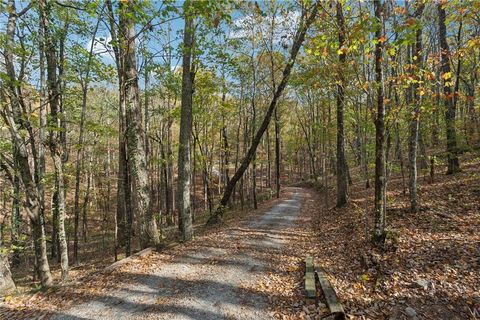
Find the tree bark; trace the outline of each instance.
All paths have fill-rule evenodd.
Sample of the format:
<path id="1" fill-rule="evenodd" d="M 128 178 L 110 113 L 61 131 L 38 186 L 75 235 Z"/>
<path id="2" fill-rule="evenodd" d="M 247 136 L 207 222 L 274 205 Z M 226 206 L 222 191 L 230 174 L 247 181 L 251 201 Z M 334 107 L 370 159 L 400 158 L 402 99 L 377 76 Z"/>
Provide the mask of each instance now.
<path id="1" fill-rule="evenodd" d="M 0 293 L 3 297 L 4 296 L 13 291 L 17 288 L 16 287 L 11 274 L 8 262 L 8 260 L 5 254 L 1 253 L 0 256 Z"/>
<path id="2" fill-rule="evenodd" d="M 132 203 L 132 211 L 133 217 L 140 220 L 140 243 L 142 248 L 146 248 L 150 246 L 159 246 L 160 242 L 160 237 L 155 218 L 150 206 L 150 196 L 148 184 L 148 176 L 145 151 L 145 140 L 144 131 L 142 127 L 142 108 L 140 102 L 138 79 L 138 75 L 136 63 L 136 51 L 135 38 L 134 3 L 129 1 L 128 3 L 121 3 L 120 8 L 121 41 L 124 51 L 122 55 L 125 78 L 124 87 L 126 119 L 126 133 L 127 147 L 128 167 L 131 181 Z"/>
<path id="3" fill-rule="evenodd" d="M 377 114 L 375 122 L 376 134 L 375 163 L 375 198 L 374 203 L 375 207 L 374 224 L 374 241 L 378 243 L 383 241 L 384 237 L 385 221 L 385 195 L 386 175 L 385 164 L 386 160 L 385 135 L 385 116 L 384 89 L 382 65 L 383 38 L 383 5 L 380 0 L 374 0 L 374 7 L 377 26 L 375 32 L 375 38 L 377 42 L 375 46 L 375 79 L 377 87 Z"/>
<path id="4" fill-rule="evenodd" d="M 345 140 L 344 117 L 344 103 L 345 95 L 344 90 L 345 80 L 343 74 L 343 68 L 345 63 L 346 57 L 344 50 L 346 31 L 345 21 L 344 21 L 342 5 L 340 1 L 337 1 L 336 8 L 336 18 L 339 29 L 338 37 L 339 41 L 339 61 L 338 78 L 336 104 L 337 102 L 337 148 L 336 152 L 337 168 L 337 201 L 336 206 L 340 207 L 346 204 L 348 200 L 348 178 L 347 165 L 345 151 Z"/>
<path id="5" fill-rule="evenodd" d="M 75 168 L 75 184 L 74 207 L 74 244 L 73 251 L 74 262 L 78 264 L 78 233 L 80 210 L 79 200 L 80 194 L 80 187 L 81 173 L 83 169 L 84 145 L 83 147 L 84 139 L 84 131 L 87 107 L 87 95 L 89 87 L 90 77 L 90 72 L 92 60 L 95 40 L 101 19 L 99 18 L 97 22 L 93 33 L 88 56 L 87 67 L 85 77 L 82 82 L 82 105 L 79 128 L 79 134 L 78 145 Z"/>
<path id="6" fill-rule="evenodd" d="M 420 98 L 418 92 L 418 84 L 413 85 L 413 100 L 414 108 L 412 118 L 410 121 L 410 129 L 408 150 L 409 160 L 409 185 L 410 207 L 411 212 L 418 212 L 417 179 L 417 155 L 419 132 L 420 102 Z M 414 60 L 417 67 L 416 69 L 418 73 L 422 66 L 422 27 L 420 26 L 416 31 L 416 40 L 415 45 Z M 420 20 L 425 6 L 422 0 L 416 2 L 417 7 L 415 13 L 415 19 Z"/>
<path id="7" fill-rule="evenodd" d="M 280 196 L 281 183 L 280 180 L 280 164 L 281 160 L 280 147 L 280 124 L 278 112 L 277 108 L 276 107 L 274 111 L 274 115 L 275 127 L 274 125 L 275 133 L 275 171 L 276 197 L 279 198 Z"/>
<path id="8" fill-rule="evenodd" d="M 177 184 L 178 192 L 178 198 L 177 203 L 178 207 L 179 221 L 183 241 L 190 241 L 193 237 L 193 231 L 191 209 L 190 187 L 191 173 L 190 154 L 192 127 L 192 96 L 193 85 L 192 70 L 191 66 L 192 62 L 192 55 L 194 36 L 194 19 L 191 13 L 187 10 L 191 2 L 187 0 L 184 4 L 185 24 L 184 30 L 183 59 L 182 90 L 181 107 L 180 133 L 179 142 L 178 165 L 178 180 Z"/>
<path id="9" fill-rule="evenodd" d="M 130 207 L 131 202 L 130 195 L 130 183 L 128 173 L 125 138 L 125 109 L 124 86 L 124 75 L 122 54 L 123 50 L 119 43 L 119 39 L 116 20 L 111 0 L 106 0 L 105 4 L 107 8 L 110 33 L 112 37 L 114 55 L 117 69 L 119 92 L 118 133 L 118 162 L 117 185 L 117 206 L 116 210 L 117 232 L 117 245 L 121 246 L 125 245 L 125 250 L 128 257 L 131 253 L 131 248 L 130 243 L 131 233 L 129 228 L 127 228 L 127 220 L 127 212 L 129 216 L 131 212 Z"/>
<path id="10" fill-rule="evenodd" d="M 20 243 L 20 227 L 21 223 L 20 206 L 20 181 L 18 178 L 18 171 L 17 164 L 14 164 L 13 191 L 12 207 L 11 220 L 11 248 L 12 246 L 11 263 L 13 267 L 19 266 L 20 260 L 20 249 L 19 251 Z M 14 146 L 14 151 L 13 153 L 15 158 L 16 151 Z"/>
<path id="11" fill-rule="evenodd" d="M 252 117 L 252 124 L 251 128 L 252 136 L 252 145 L 253 145 L 255 137 L 256 124 L 257 116 L 256 118 L 257 110 L 255 101 L 256 97 L 256 89 L 257 85 L 254 52 L 253 52 L 251 56 L 252 78 L 253 82 L 252 83 L 252 95 L 251 99 Z M 256 152 L 254 152 L 252 159 L 252 191 L 253 207 L 255 210 L 258 208 L 257 195 L 257 189 L 256 180 L 257 175 L 256 158 Z M 255 48 L 252 50 L 255 51 Z"/>
<path id="12" fill-rule="evenodd" d="M 445 108 L 446 135 L 447 143 L 446 151 L 447 153 L 448 165 L 447 174 L 453 174 L 460 171 L 460 165 L 458 157 L 458 150 L 456 138 L 456 131 L 455 124 L 456 112 L 454 102 L 454 94 L 452 91 L 450 83 L 446 83 L 451 78 L 450 57 L 450 53 L 449 46 L 447 42 L 446 19 L 446 14 L 443 2 L 437 3 L 439 27 L 439 35 L 441 62 L 441 75 L 444 80 L 443 91 L 443 96 Z"/>
<path id="13" fill-rule="evenodd" d="M 60 243 L 61 277 L 62 281 L 67 280 L 69 266 L 68 263 L 68 249 L 65 226 L 66 206 L 63 166 L 62 158 L 64 151 L 61 142 L 61 135 L 63 130 L 59 130 L 61 127 L 61 117 L 59 82 L 57 75 L 57 60 L 54 40 L 50 28 L 49 5 L 43 0 L 39 1 L 40 15 L 40 21 L 45 39 L 45 45 L 44 47 L 47 66 L 47 79 L 48 97 L 50 108 L 50 127 L 53 128 L 50 132 L 48 142 L 54 166 L 55 178 L 57 190 L 58 225 L 59 245 Z"/>
<path id="14" fill-rule="evenodd" d="M 91 174 L 92 166 L 92 157 L 90 154 L 90 156 L 87 173 L 87 181 L 84 198 L 83 200 L 82 213 L 82 234 L 83 242 L 87 244 L 88 224 L 88 212 L 90 200 L 91 187 L 92 181 L 92 172 Z"/>

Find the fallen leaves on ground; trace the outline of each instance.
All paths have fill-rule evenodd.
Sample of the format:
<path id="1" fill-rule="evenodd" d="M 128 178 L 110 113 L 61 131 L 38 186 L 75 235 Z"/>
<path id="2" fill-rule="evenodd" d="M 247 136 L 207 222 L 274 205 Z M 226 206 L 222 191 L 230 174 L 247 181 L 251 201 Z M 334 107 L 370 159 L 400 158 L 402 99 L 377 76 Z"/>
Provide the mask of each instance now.
<path id="1" fill-rule="evenodd" d="M 340 208 L 330 208 L 334 201 L 334 189 L 329 192 L 330 205 L 327 210 L 323 207 L 318 210 L 317 226 L 318 232 L 315 247 L 316 256 L 331 275 L 332 283 L 345 306 L 350 319 L 452 319 L 478 319 L 480 315 L 480 213 L 480 159 L 471 156 L 464 159 L 462 172 L 453 176 L 438 172 L 433 184 L 420 175 L 419 195 L 422 207 L 418 213 L 410 213 L 408 193 L 404 196 L 401 177 L 392 176 L 388 184 L 388 200 L 387 223 L 389 227 L 385 247 L 381 249 L 373 247 L 370 242 L 372 222 L 373 187 L 365 191 L 363 183 L 354 184 L 350 189 L 351 200 L 347 206 Z M 322 204 L 324 198 L 322 194 L 317 201 Z"/>
<path id="2" fill-rule="evenodd" d="M 245 216 L 239 216 L 207 232 L 201 239 L 160 253 L 155 253 L 130 261 L 111 273 L 94 272 L 67 285 L 42 292 L 9 297 L 0 308 L 0 316 L 8 319 L 27 318 L 44 318 L 55 311 L 116 289 L 120 285 L 117 272 L 122 272 L 122 284 L 129 283 L 128 270 L 135 270 L 135 274 L 148 274 L 176 256 L 190 253 L 207 244 L 214 250 L 250 250 L 254 257 L 269 262 L 265 272 L 261 272 L 256 283 L 245 283 L 241 289 L 268 297 L 271 315 L 278 319 L 319 319 L 329 312 L 325 305 L 306 301 L 304 293 L 305 256 L 312 255 L 324 267 L 346 310 L 348 319 L 475 319 L 480 317 L 480 235 L 478 231 L 480 227 L 480 158 L 468 157 L 463 161 L 463 172 L 453 176 L 437 175 L 433 183 L 420 176 L 419 194 L 422 205 L 420 212 L 413 214 L 408 211 L 408 196 L 403 193 L 402 179 L 393 175 L 389 182 L 387 222 L 389 229 L 384 249 L 373 247 L 370 242 L 372 219 L 373 188 L 365 190 L 362 181 L 350 187 L 350 202 L 342 208 L 331 208 L 334 201 L 334 190 L 329 190 L 327 198 L 329 203 L 325 205 L 325 194 L 312 191 L 306 193 L 299 216 L 293 225 L 272 235 L 283 245 L 277 249 L 268 251 L 257 251 L 244 242 L 230 243 L 225 240 L 222 232 L 234 229 Z M 259 230 L 240 230 L 250 242 L 262 239 L 267 234 Z M 215 255 L 203 268 L 220 268 L 225 261 Z M 260 214 L 277 202 L 271 200 L 249 215 Z"/>

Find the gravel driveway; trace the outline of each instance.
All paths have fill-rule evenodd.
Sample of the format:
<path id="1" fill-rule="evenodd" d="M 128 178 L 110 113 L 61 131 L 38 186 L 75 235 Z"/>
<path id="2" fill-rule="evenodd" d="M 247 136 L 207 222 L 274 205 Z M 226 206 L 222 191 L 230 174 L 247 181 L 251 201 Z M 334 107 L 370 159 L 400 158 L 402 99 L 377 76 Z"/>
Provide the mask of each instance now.
<path id="1" fill-rule="evenodd" d="M 182 247 L 180 251 L 175 249 L 168 255 L 161 255 L 153 270 L 146 273 L 136 272 L 133 262 L 125 272 L 135 280 L 119 284 L 120 288 L 56 314 L 53 319 L 178 319 L 273 319 L 268 310 L 268 297 L 259 290 L 254 289 L 259 277 L 269 271 L 268 255 L 281 250 L 285 239 L 280 231 L 294 223 L 301 205 L 302 189 L 293 188 L 287 199 L 280 202 L 268 211 L 237 226 L 225 229 L 211 236 L 201 237 Z M 122 275 L 119 271 L 118 280 L 122 282 Z"/>

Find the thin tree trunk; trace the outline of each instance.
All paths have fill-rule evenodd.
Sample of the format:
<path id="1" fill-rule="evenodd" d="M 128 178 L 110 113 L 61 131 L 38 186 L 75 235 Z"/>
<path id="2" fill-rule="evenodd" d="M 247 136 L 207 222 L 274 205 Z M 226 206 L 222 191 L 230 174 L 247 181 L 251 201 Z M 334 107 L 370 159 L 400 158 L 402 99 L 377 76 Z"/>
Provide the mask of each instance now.
<path id="1" fill-rule="evenodd" d="M 257 113 L 255 100 L 256 96 L 256 85 L 257 87 L 256 78 L 256 73 L 254 59 L 254 53 L 252 53 L 251 59 L 253 80 L 252 87 L 251 107 L 252 109 L 252 124 L 251 128 L 252 136 L 252 145 L 254 144 L 256 125 L 256 115 Z M 257 175 L 256 160 L 256 151 L 255 151 L 252 158 L 252 191 L 253 205 L 254 209 L 258 209 L 257 196 L 257 190 L 256 179 Z"/>
<path id="2" fill-rule="evenodd" d="M 74 263 L 78 263 L 78 233 L 80 209 L 79 201 L 80 193 L 80 187 L 81 173 L 83 169 L 84 131 L 87 107 L 87 101 L 90 77 L 90 70 L 93 57 L 94 43 L 101 19 L 99 18 L 97 21 L 92 37 L 91 44 L 89 50 L 87 66 L 85 77 L 82 82 L 82 106 L 79 129 L 78 149 L 77 150 L 75 169 L 75 184 L 74 207 L 74 242 L 73 251 Z"/>
<path id="3" fill-rule="evenodd" d="M 418 212 L 417 179 L 417 154 L 419 130 L 420 104 L 420 97 L 418 93 L 418 84 L 413 86 L 413 100 L 414 108 L 412 118 L 410 121 L 409 150 L 408 154 L 409 156 L 409 185 L 410 207 L 411 212 Z M 422 32 L 421 23 L 420 26 L 416 31 L 416 37 L 414 57 L 413 59 L 417 67 L 416 70 L 420 70 L 422 66 Z M 420 20 L 424 9 L 424 3 L 421 1 L 417 1 L 417 8 L 415 14 L 415 19 Z"/>
<path id="4" fill-rule="evenodd" d="M 167 213 L 169 213 L 172 224 L 175 224 L 174 217 L 174 207 L 175 199 L 174 190 L 175 192 L 174 183 L 174 166 L 173 161 L 172 138 L 172 128 L 173 120 L 170 119 L 168 123 L 167 130 L 167 147 L 166 145 L 167 151 L 167 163 L 168 185 L 167 183 L 168 192 Z"/>
<path id="5" fill-rule="evenodd" d="M 315 181 L 317 181 L 317 177 L 315 153 L 313 149 L 312 143 L 309 132 L 310 130 L 307 131 L 307 129 L 300 118 L 301 117 L 297 115 L 298 117 L 299 123 L 305 138 L 307 145 L 307 151 L 309 156 L 310 162 L 310 172 L 311 178 L 312 176 Z"/>
<path id="6" fill-rule="evenodd" d="M 39 75 L 40 84 L 40 108 L 39 112 L 40 118 L 39 120 L 40 124 L 38 136 L 39 139 L 38 144 L 38 181 L 43 181 L 46 170 L 46 161 L 45 156 L 46 150 L 45 146 L 46 138 L 47 116 L 46 100 L 46 75 L 45 77 L 44 31 L 42 25 L 40 24 L 38 29 L 39 35 Z M 38 199 L 40 207 L 39 210 L 39 216 L 42 223 L 40 232 L 38 233 L 44 235 L 45 207 L 45 192 L 43 183 L 38 183 L 37 186 L 39 199 Z M 40 249 L 39 251 L 42 255 L 45 251 L 45 259 L 38 259 L 37 254 L 36 257 L 38 262 L 46 261 L 46 243 L 40 242 Z M 43 272 L 42 270 L 47 270 L 48 274 L 50 273 L 49 266 L 43 266 L 38 271 L 38 273 Z M 48 275 L 47 275 L 39 276 L 40 279 L 44 279 L 48 282 L 49 277 Z M 45 285 L 43 281 L 41 285 Z"/>
<path id="7" fill-rule="evenodd" d="M 170 201 L 171 203 L 171 190 L 169 186 L 171 182 L 170 181 L 170 176 L 168 171 L 169 169 L 168 156 L 165 151 L 166 147 L 160 138 L 159 140 L 161 144 L 160 147 L 160 151 L 162 159 L 163 167 L 162 165 L 163 173 L 164 190 L 165 196 L 166 221 L 168 226 L 174 225 Z M 168 145 L 168 132 L 166 139 Z"/>
<path id="8" fill-rule="evenodd" d="M 266 144 L 266 150 L 267 162 L 266 171 L 267 169 L 266 178 L 266 187 L 270 189 L 271 189 L 272 186 L 271 181 L 271 156 L 270 139 L 269 128 L 267 128 L 266 133 L 266 138 L 265 136 Z"/>
<path id="9" fill-rule="evenodd" d="M 15 169 L 13 180 L 13 197 L 12 202 L 11 225 L 11 244 L 12 250 L 11 261 L 11 265 L 16 268 L 20 262 L 20 227 L 21 223 L 20 206 L 20 181 L 18 177 L 18 172 L 17 164 L 14 164 Z M 17 153 L 14 151 L 14 155 Z"/>
<path id="10" fill-rule="evenodd" d="M 280 156 L 281 158 L 280 149 L 280 124 L 278 112 L 277 108 L 276 107 L 274 111 L 275 131 L 275 177 L 276 193 L 276 197 L 279 198 L 280 196 L 281 183 L 280 182 L 280 160 L 281 162 Z"/>
<path id="11" fill-rule="evenodd" d="M 396 123 L 395 126 L 395 134 L 396 152 L 396 156 L 399 161 L 400 165 L 400 169 L 402 178 L 402 185 L 403 195 L 407 194 L 406 193 L 405 173 L 404 166 L 405 168 L 404 161 L 402 148 L 402 144 L 400 138 L 400 131 L 398 123 Z"/>
<path id="12" fill-rule="evenodd" d="M 348 178 L 347 165 L 345 153 L 345 140 L 344 117 L 344 103 L 345 95 L 344 90 L 345 80 L 343 74 L 343 69 L 346 59 L 346 55 L 344 51 L 346 29 L 343 14 L 342 3 L 338 0 L 336 6 L 337 11 L 336 13 L 337 23 L 339 27 L 339 32 L 338 36 L 339 40 L 339 64 L 340 66 L 338 74 L 337 95 L 337 148 L 336 152 L 337 168 L 337 201 L 336 206 L 340 207 L 346 204 L 348 200 Z"/>
<path id="13" fill-rule="evenodd" d="M 118 230 L 117 246 L 121 246 L 125 245 L 125 250 L 128 257 L 131 253 L 131 231 L 127 224 L 131 212 L 130 207 L 131 203 L 130 194 L 130 183 L 128 174 L 128 170 L 125 139 L 125 114 L 124 75 L 122 54 L 124 49 L 119 44 L 119 40 L 116 21 L 111 0 L 106 0 L 105 4 L 107 8 L 110 31 L 112 38 L 112 46 L 114 53 L 117 70 L 119 91 L 118 132 L 119 130 L 118 141 L 118 162 L 117 185 L 117 199 L 116 218 Z"/>
<path id="14" fill-rule="evenodd" d="M 375 38 L 377 42 L 375 46 L 375 79 L 377 86 L 377 115 L 375 123 L 376 131 L 375 166 L 375 198 L 374 202 L 375 206 L 374 227 L 374 241 L 378 243 L 383 241 L 384 237 L 385 219 L 385 194 L 386 176 L 385 164 L 386 160 L 385 139 L 385 115 L 384 90 L 382 66 L 383 36 L 383 5 L 380 0 L 374 0 L 375 17 L 378 24 L 375 34 Z"/>
<path id="15" fill-rule="evenodd" d="M 84 199 L 83 198 L 82 217 L 82 234 L 83 242 L 87 244 L 88 224 L 88 212 L 90 200 L 91 187 L 92 183 L 92 171 L 91 173 L 92 165 L 92 156 L 90 156 L 87 173 L 87 182 Z"/>

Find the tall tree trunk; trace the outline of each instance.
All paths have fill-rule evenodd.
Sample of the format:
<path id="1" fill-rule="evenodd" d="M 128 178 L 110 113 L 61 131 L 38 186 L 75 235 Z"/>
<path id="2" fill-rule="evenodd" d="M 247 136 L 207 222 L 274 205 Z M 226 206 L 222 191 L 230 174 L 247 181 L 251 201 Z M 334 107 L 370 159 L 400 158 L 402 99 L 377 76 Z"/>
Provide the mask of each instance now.
<path id="1" fill-rule="evenodd" d="M 419 132 L 420 102 L 420 97 L 418 93 L 418 84 L 413 85 L 413 100 L 414 108 L 410 125 L 408 152 L 409 158 L 409 185 L 410 207 L 411 212 L 418 212 L 417 182 L 417 155 Z M 422 28 L 420 23 L 420 27 L 416 31 L 416 37 L 414 57 L 413 59 L 417 67 L 415 70 L 420 71 L 422 66 Z M 415 19 L 420 20 L 425 6 L 422 0 L 416 2 L 417 7 L 415 13 Z"/>
<path id="2" fill-rule="evenodd" d="M 192 70 L 191 66 L 192 62 L 192 54 L 194 38 L 194 18 L 189 10 L 191 1 L 187 0 L 184 4 L 185 23 L 184 32 L 183 55 L 182 90 L 181 107 L 181 114 L 178 161 L 178 180 L 177 184 L 178 192 L 178 198 L 177 202 L 178 206 L 179 223 L 183 241 L 187 241 L 193 239 L 193 231 L 191 209 L 190 189 L 191 177 L 190 151 L 192 128 L 192 93 L 193 85 Z"/>
<path id="3" fill-rule="evenodd" d="M 257 84 L 256 79 L 256 74 L 254 56 L 253 52 L 251 57 L 252 73 L 252 79 L 253 77 L 252 90 L 251 104 L 252 112 L 252 124 L 251 128 L 252 136 L 252 146 L 255 138 L 256 122 L 257 119 L 256 116 L 257 113 L 255 100 L 256 98 L 256 88 Z M 256 152 L 254 152 L 252 159 L 252 191 L 253 205 L 254 209 L 258 209 L 257 196 L 257 189 L 256 180 L 257 175 L 256 158 Z"/>
<path id="4" fill-rule="evenodd" d="M 118 162 L 117 185 L 117 206 L 116 210 L 117 232 L 117 245 L 121 246 L 125 245 L 125 250 L 128 257 L 131 253 L 131 248 L 130 244 L 131 232 L 127 225 L 127 216 L 130 216 L 131 210 L 129 209 L 131 204 L 130 193 L 130 180 L 129 182 L 125 137 L 125 116 L 124 77 L 123 61 L 122 57 L 123 53 L 123 49 L 119 44 L 119 40 L 116 20 L 111 0 L 106 0 L 105 2 L 108 14 L 108 20 L 112 39 L 114 55 L 117 69 L 119 92 L 118 133 Z"/>
<path id="5" fill-rule="evenodd" d="M 339 67 L 338 72 L 337 97 L 337 148 L 336 152 L 337 168 L 337 201 L 336 206 L 340 207 L 346 204 L 348 200 L 348 178 L 347 165 L 345 153 L 345 140 L 344 117 L 344 90 L 345 80 L 343 74 L 343 69 L 346 59 L 346 55 L 344 51 L 346 31 L 345 23 L 343 15 L 343 11 L 341 2 L 337 0 L 336 8 L 337 12 L 336 13 L 337 23 L 339 27 L 339 32 L 338 36 L 339 40 Z"/>
<path id="6" fill-rule="evenodd" d="M 456 137 L 456 131 L 455 124 L 456 112 L 454 102 L 454 95 L 451 88 L 451 81 L 450 54 L 449 46 L 447 40 L 446 21 L 446 14 L 443 2 L 437 3 L 439 27 L 439 35 L 441 62 L 441 75 L 444 80 L 443 92 L 443 96 L 445 108 L 446 136 L 447 142 L 446 153 L 447 151 L 448 165 L 447 174 L 453 174 L 460 171 L 460 165 L 458 157 L 458 151 Z"/>
<path id="7" fill-rule="evenodd" d="M 97 21 L 93 34 L 89 50 L 87 66 L 85 76 L 82 82 L 82 105 L 79 128 L 79 132 L 78 147 L 76 156 L 75 173 L 75 184 L 74 207 L 74 242 L 73 251 L 74 263 L 78 263 L 78 233 L 80 210 L 79 200 L 80 194 L 80 186 L 81 174 L 83 167 L 84 134 L 87 105 L 88 92 L 90 79 L 90 71 L 93 57 L 93 53 L 96 36 L 101 20 L 100 17 Z"/>
<path id="8" fill-rule="evenodd" d="M 278 100 L 286 86 L 292 69 L 301 46 L 304 40 L 306 32 L 315 19 L 317 14 L 320 3 L 316 1 L 310 14 L 306 20 L 302 20 L 294 40 L 288 61 L 283 71 L 283 77 L 276 90 L 261 124 L 244 159 L 225 189 L 223 195 L 217 208 L 209 218 L 207 223 L 210 224 L 216 223 L 223 214 L 235 186 L 243 175 L 255 155 L 257 146 L 260 142 L 263 135 L 269 124 L 270 120 L 277 105 Z"/>
<path id="9" fill-rule="evenodd" d="M 129 217 L 131 214 L 130 205 L 131 207 L 130 186 L 130 181 L 128 171 L 125 137 L 125 117 L 126 119 L 125 110 L 125 101 L 123 91 L 123 82 L 120 86 L 120 91 L 119 95 L 120 99 L 119 106 L 119 125 L 118 148 L 118 165 L 117 188 L 117 208 L 116 213 L 118 225 L 118 242 L 119 246 L 125 245 L 127 257 L 130 255 L 130 251 L 131 233 L 128 224 Z"/>
<path id="10" fill-rule="evenodd" d="M 150 197 L 148 185 L 148 176 L 145 151 L 145 140 L 144 131 L 142 127 L 142 108 L 140 102 L 137 67 L 136 62 L 135 28 L 134 15 L 135 5 L 132 1 L 120 5 L 120 24 L 122 27 L 122 39 L 121 43 L 124 49 L 123 56 L 123 66 L 125 73 L 125 81 L 124 86 L 126 118 L 126 133 L 128 165 L 131 181 L 132 203 L 132 211 L 133 217 L 140 220 L 140 242 L 142 249 L 152 245 L 156 247 L 160 245 L 160 237 L 155 218 L 150 206 Z"/>
<path id="11" fill-rule="evenodd" d="M 375 32 L 375 38 L 377 42 L 375 46 L 375 79 L 377 86 L 377 114 L 375 122 L 376 134 L 375 163 L 375 198 L 374 203 L 375 207 L 374 226 L 374 242 L 382 242 L 384 238 L 385 220 L 385 195 L 386 175 L 385 164 L 386 160 L 385 131 L 385 115 L 384 92 L 384 88 L 382 66 L 382 55 L 384 38 L 383 38 L 383 5 L 380 0 L 374 0 L 375 17 L 377 20 L 377 26 Z"/>
<path id="12" fill-rule="evenodd" d="M 236 171 L 238 167 L 238 165 L 240 154 L 240 134 L 242 126 L 242 105 L 239 106 L 238 119 L 238 124 L 236 132 L 236 138 L 237 144 L 236 142 L 235 162 L 234 171 Z M 243 87 L 241 84 L 240 91 L 240 97 L 239 101 L 242 102 L 243 100 Z M 236 187 L 234 187 L 233 196 L 233 203 L 235 203 Z M 241 180 L 240 193 L 241 191 L 243 186 L 243 182 Z M 229 183 L 227 183 L 224 189 L 224 190 L 227 188 L 228 184 Z M 242 205 L 242 210 L 243 208 L 243 199 L 241 203 Z"/>
<path id="13" fill-rule="evenodd" d="M 50 108 L 50 127 L 55 128 L 50 131 L 49 145 L 54 167 L 57 190 L 58 222 L 58 229 L 60 248 L 61 270 L 61 275 L 62 281 L 65 281 L 68 275 L 68 249 L 65 226 L 66 206 L 63 166 L 62 159 L 64 151 L 61 142 L 61 130 L 57 130 L 61 127 L 62 118 L 60 104 L 59 80 L 57 77 L 57 60 L 54 41 L 50 28 L 49 5 L 43 0 L 39 2 L 40 8 L 41 22 L 45 38 L 45 54 L 47 66 L 47 77 L 48 97 Z"/>
<path id="14" fill-rule="evenodd" d="M 38 29 L 39 35 L 39 74 L 40 96 L 39 124 L 40 124 L 38 136 L 38 181 L 43 181 L 46 173 L 46 161 L 45 156 L 46 150 L 45 146 L 46 138 L 47 116 L 46 98 L 46 86 L 45 65 L 44 42 L 44 30 L 40 24 Z M 38 183 L 37 186 L 40 206 L 39 213 L 42 223 L 44 223 L 45 219 L 45 192 L 43 183 Z M 45 246 L 45 261 L 46 259 L 46 243 L 40 243 L 41 250 L 38 251 L 43 255 L 43 246 Z M 48 275 L 42 275 L 38 278 L 48 280 Z M 42 269 L 50 272 L 48 266 L 43 266 Z M 44 233 L 44 225 L 42 224 L 40 234 Z M 39 268 L 36 273 L 43 272 Z M 37 255 L 37 261 L 42 261 L 43 259 L 39 260 Z"/>

